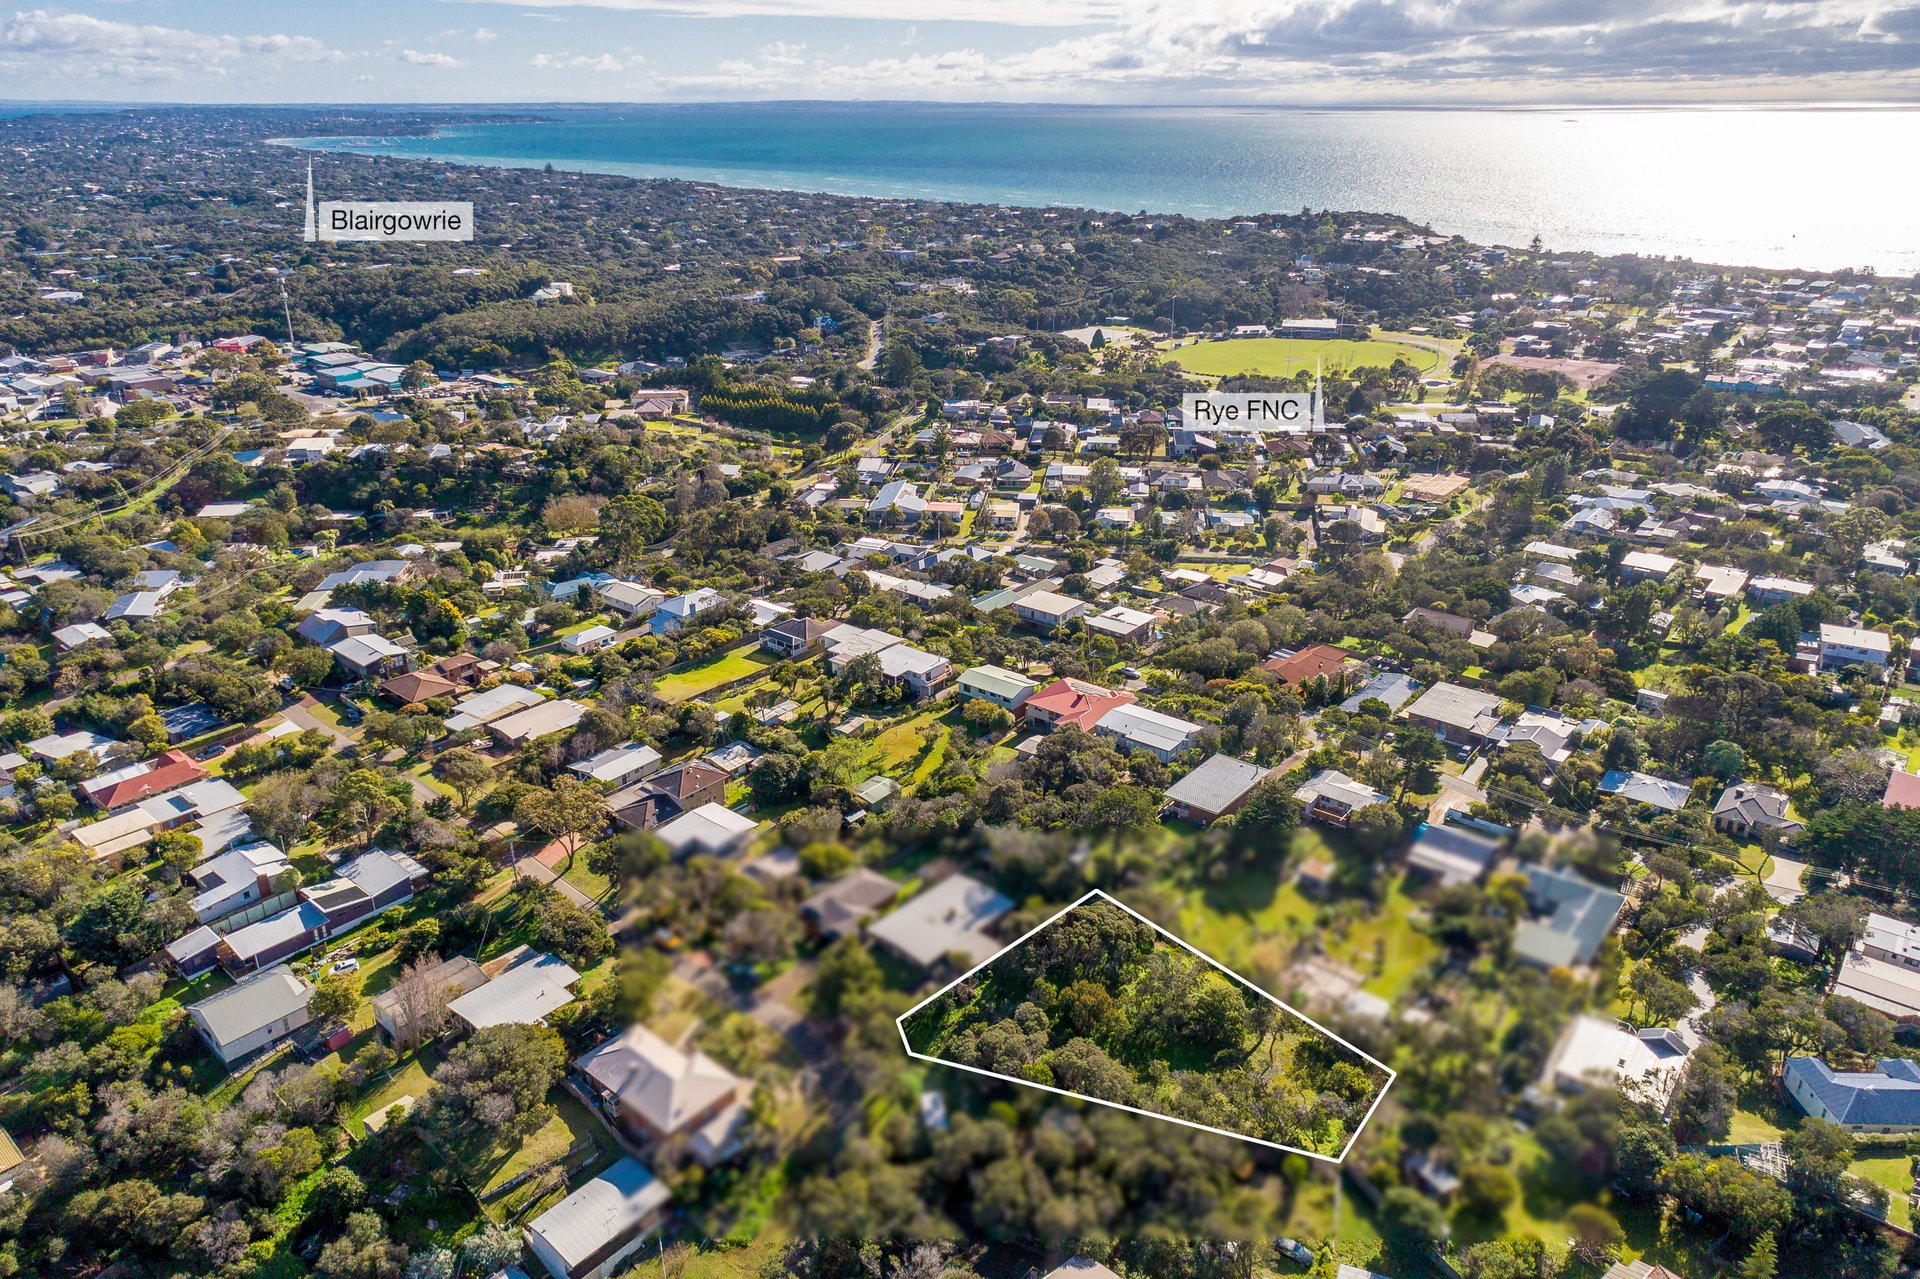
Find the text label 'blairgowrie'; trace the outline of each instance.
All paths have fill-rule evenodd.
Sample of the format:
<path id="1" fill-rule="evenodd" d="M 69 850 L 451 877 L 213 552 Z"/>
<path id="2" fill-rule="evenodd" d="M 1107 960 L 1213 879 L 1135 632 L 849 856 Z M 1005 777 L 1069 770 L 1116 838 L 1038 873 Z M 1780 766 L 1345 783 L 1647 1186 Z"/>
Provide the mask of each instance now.
<path id="1" fill-rule="evenodd" d="M 473 237 L 473 205 L 469 202 L 328 202 L 320 203 L 316 226 L 317 238 L 323 241 L 471 241 Z"/>

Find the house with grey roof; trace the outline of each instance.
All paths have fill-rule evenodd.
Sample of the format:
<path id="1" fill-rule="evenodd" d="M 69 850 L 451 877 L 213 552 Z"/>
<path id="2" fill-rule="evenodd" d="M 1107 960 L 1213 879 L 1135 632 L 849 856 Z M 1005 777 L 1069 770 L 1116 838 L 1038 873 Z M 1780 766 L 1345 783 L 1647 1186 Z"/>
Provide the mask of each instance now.
<path id="1" fill-rule="evenodd" d="M 969 965 L 984 961 L 1000 950 L 1002 942 L 990 931 L 995 923 L 1013 909 L 1014 903 L 1000 892 L 966 875 L 956 874 L 930 887 L 868 927 L 868 937 L 921 969 L 931 969 L 951 954 L 963 957 Z"/>
<path id="2" fill-rule="evenodd" d="M 1340 703 L 1340 709 L 1350 714 L 1357 712 L 1364 701 L 1378 700 L 1386 704 L 1391 712 L 1396 712 L 1409 701 L 1419 689 L 1420 685 L 1408 675 L 1389 671 L 1374 675 L 1357 691 Z"/>
<path id="3" fill-rule="evenodd" d="M 1512 951 L 1519 960 L 1544 968 L 1567 967 L 1591 962 L 1624 906 L 1623 894 L 1597 886 L 1566 872 L 1533 866 L 1525 867 L 1527 882 L 1526 896 L 1536 915 L 1517 924 Z"/>
<path id="4" fill-rule="evenodd" d="M 1341 828 L 1347 827 L 1353 813 L 1359 809 L 1388 801 L 1388 796 L 1338 770 L 1327 769 L 1320 772 L 1296 789 L 1295 795 L 1306 807 L 1308 818 Z"/>
<path id="5" fill-rule="evenodd" d="M 1433 685 L 1408 707 L 1406 713 L 1408 720 L 1417 726 L 1426 727 L 1453 745 L 1481 746 L 1489 740 L 1500 723 L 1500 698 L 1496 695 L 1443 681 Z"/>
<path id="6" fill-rule="evenodd" d="M 1715 829 L 1742 838 L 1758 837 L 1763 831 L 1774 830 L 1785 836 L 1803 828 L 1803 823 L 1788 816 L 1789 799 L 1783 792 L 1757 783 L 1740 781 L 1727 786 L 1716 801 L 1712 815 Z"/>
<path id="7" fill-rule="evenodd" d="M 282 964 L 244 978 L 231 986 L 187 1008 L 188 1017 L 216 1055 L 228 1066 L 289 1036 L 310 1022 L 308 1003 L 313 987 Z"/>
<path id="8" fill-rule="evenodd" d="M 1920 1062 L 1905 1058 L 1881 1059 L 1873 1071 L 1836 1071 L 1816 1057 L 1788 1057 L 1783 1070 L 1783 1081 L 1791 1098 L 1803 1112 L 1854 1132 L 1890 1133 L 1920 1131 Z"/>
<path id="9" fill-rule="evenodd" d="M 1269 776 L 1271 770 L 1222 753 L 1215 753 L 1167 790 L 1168 813 L 1181 820 L 1206 825 L 1238 811 L 1255 788 Z"/>
<path id="10" fill-rule="evenodd" d="M 532 1220 L 523 1230 L 527 1245 L 553 1279 L 606 1279 L 664 1223 L 673 1198 L 667 1186 L 636 1160 L 626 1156 L 578 1188 L 559 1203 Z"/>
<path id="11" fill-rule="evenodd" d="M 1684 783 L 1634 771 L 1610 770 L 1602 776 L 1598 788 L 1601 793 L 1668 812 L 1677 812 L 1686 806 L 1691 794 L 1690 787 Z"/>

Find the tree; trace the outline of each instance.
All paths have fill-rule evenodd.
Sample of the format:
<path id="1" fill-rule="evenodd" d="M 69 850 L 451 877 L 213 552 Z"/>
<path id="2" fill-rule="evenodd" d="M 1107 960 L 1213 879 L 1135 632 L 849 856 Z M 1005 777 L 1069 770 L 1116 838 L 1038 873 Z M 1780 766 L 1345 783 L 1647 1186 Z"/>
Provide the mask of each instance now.
<path id="1" fill-rule="evenodd" d="M 1357 847 L 1377 858 L 1386 855 L 1396 846 L 1405 827 L 1398 809 L 1390 804 L 1378 803 L 1362 806 L 1350 815 L 1348 829 Z"/>
<path id="2" fill-rule="evenodd" d="M 1684 1145 L 1704 1145 L 1724 1138 L 1729 1131 L 1736 1104 L 1739 1082 L 1737 1067 L 1722 1046 L 1711 1042 L 1702 1045 L 1687 1061 L 1672 1101 L 1672 1127 L 1675 1142 Z"/>
<path id="3" fill-rule="evenodd" d="M 1126 483 L 1116 459 L 1102 456 L 1090 466 L 1087 483 L 1089 493 L 1096 507 L 1109 506 L 1125 489 Z"/>
<path id="4" fill-rule="evenodd" d="M 563 958 L 578 971 L 588 969 L 612 951 L 612 945 L 603 920 L 597 913 L 579 906 L 549 889 L 539 908 L 534 940 L 539 947 Z"/>
<path id="5" fill-rule="evenodd" d="M 404 1052 L 436 1037 L 445 1026 L 448 1015 L 447 1007 L 455 993 L 443 970 L 439 956 L 428 954 L 413 960 L 402 969 L 388 992 L 394 1004 L 392 1015 L 396 1045 Z"/>
<path id="6" fill-rule="evenodd" d="M 309 1014 L 317 1022 L 349 1017 L 359 1002 L 358 984 L 345 974 L 327 974 L 314 982 L 308 1005 Z"/>
<path id="7" fill-rule="evenodd" d="M 1247 799 L 1233 819 L 1230 834 L 1231 843 L 1246 856 L 1266 855 L 1286 851 L 1304 813 L 1304 804 L 1292 793 L 1294 789 L 1279 777 L 1260 782 L 1250 793 Z"/>
<path id="8" fill-rule="evenodd" d="M 518 824 L 538 831 L 550 840 L 566 839 L 566 864 L 562 873 L 571 868 L 577 845 L 577 836 L 604 828 L 610 817 L 602 794 L 591 785 L 573 778 L 557 778 L 547 789 L 530 791 L 515 804 L 514 815 Z"/>
<path id="9" fill-rule="evenodd" d="M 1635 966 L 1626 983 L 1636 1003 L 1641 1007 L 1648 1023 L 1658 1025 L 1673 1023 L 1697 1006 L 1697 998 L 1687 985 L 1664 975 L 1648 964 Z"/>
<path id="10" fill-rule="evenodd" d="M 1519 1195 L 1519 1184 L 1510 1170 L 1498 1165 L 1476 1161 L 1465 1164 L 1460 1170 L 1459 1205 L 1464 1212 L 1482 1220 L 1499 1220 Z"/>
<path id="11" fill-rule="evenodd" d="M 1748 761 L 1745 751 L 1736 743 L 1722 739 L 1711 742 L 1703 749 L 1702 759 L 1708 769 L 1721 779 L 1729 779 L 1743 775 L 1747 771 Z"/>
<path id="12" fill-rule="evenodd" d="M 490 1222 L 463 1243 L 463 1253 L 482 1274 L 491 1274 L 519 1260 L 524 1246 L 519 1234 L 508 1226 Z"/>
<path id="13" fill-rule="evenodd" d="M 1825 891 L 1807 894 L 1781 911 L 1783 920 L 1800 926 L 1818 942 L 1820 956 L 1824 959 L 1846 954 L 1864 935 L 1868 905 L 1864 900 L 1839 891 Z"/>
<path id="14" fill-rule="evenodd" d="M 1442 1238 L 1446 1231 L 1446 1220 L 1439 1206 L 1409 1187 L 1397 1186 L 1387 1190 L 1381 1200 L 1380 1223 L 1388 1239 L 1403 1245 L 1424 1245 Z"/>
<path id="15" fill-rule="evenodd" d="M 813 980 L 806 989 L 813 1014 L 824 1019 L 838 1017 L 852 1004 L 880 989 L 883 975 L 871 954 L 857 936 L 846 936 L 831 944 L 822 954 Z"/>
<path id="16" fill-rule="evenodd" d="M 1603 1208 L 1592 1204 L 1577 1204 L 1569 1211 L 1568 1222 L 1572 1236 L 1570 1248 L 1576 1257 L 1590 1265 L 1607 1265 L 1613 1262 L 1624 1239 L 1624 1233 L 1615 1218 Z"/>
<path id="17" fill-rule="evenodd" d="M 1777 1247 L 1774 1233 L 1769 1231 L 1757 1238 L 1735 1271 L 1737 1279 L 1776 1279 L 1777 1269 Z"/>
<path id="18" fill-rule="evenodd" d="M 470 811 L 475 797 L 494 778 L 494 771 L 490 763 L 475 751 L 464 747 L 457 747 L 443 753 L 437 758 L 435 769 L 439 776 L 458 793 L 461 811 Z"/>
<path id="19" fill-rule="evenodd" d="M 1822 448 L 1828 443 L 1829 429 L 1825 416 L 1799 401 L 1790 400 L 1770 405 L 1759 414 L 1755 424 L 1755 430 L 1766 447 L 1773 452 L 1791 454 L 1797 449 L 1811 453 Z"/>
<path id="20" fill-rule="evenodd" d="M 371 1211 L 358 1211 L 348 1216 L 343 1233 L 322 1248 L 316 1263 L 316 1273 L 326 1279 L 393 1279 L 398 1274 L 406 1256 L 405 1247 L 388 1239 L 383 1219 Z"/>
<path id="21" fill-rule="evenodd" d="M 403 810 L 405 804 L 395 796 L 392 785 L 379 773 L 371 769 L 359 768 L 346 773 L 333 795 L 332 806 L 341 824 L 360 828 L 363 846 L 371 847 L 380 828 L 390 818 Z"/>
<path id="22" fill-rule="evenodd" d="M 449 1140 L 463 1142 L 478 1134 L 490 1137 L 496 1132 L 509 1131 L 543 1105 L 545 1097 L 565 1071 L 567 1056 L 564 1043 L 555 1031 L 540 1025 L 507 1024 L 483 1027 L 454 1046 L 433 1077 L 438 1086 L 423 1106 L 425 1123 Z"/>
<path id="23" fill-rule="evenodd" d="M 256 784 L 245 810 L 255 830 L 263 838 L 284 848 L 291 848 L 304 839 L 309 822 L 327 803 L 327 794 L 301 774 L 288 772 L 268 775 Z"/>
<path id="24" fill-rule="evenodd" d="M 367 1191 L 361 1178 L 348 1167 L 336 1165 L 319 1172 L 306 1198 L 309 1224 L 326 1227 L 343 1221 L 366 1203 Z"/>

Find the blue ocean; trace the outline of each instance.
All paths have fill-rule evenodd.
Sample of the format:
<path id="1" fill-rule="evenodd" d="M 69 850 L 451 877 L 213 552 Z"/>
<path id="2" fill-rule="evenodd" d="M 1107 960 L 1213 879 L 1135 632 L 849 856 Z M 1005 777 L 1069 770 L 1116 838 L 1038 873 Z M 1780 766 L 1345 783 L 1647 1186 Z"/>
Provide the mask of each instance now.
<path id="1" fill-rule="evenodd" d="M 1920 169 L 1904 161 L 1920 144 L 1920 111 L 1894 109 L 1694 109 L 1337 111 L 1245 108 L 1132 108 L 864 103 L 530 107 L 537 119 L 450 125 L 433 136 L 305 139 L 300 144 L 324 150 L 698 180 L 744 187 L 1216 217 L 1307 208 L 1397 213 L 1479 242 L 1520 245 L 1538 236 L 1551 248 L 1673 256 L 1708 263 L 1826 271 L 1867 266 L 1887 274 L 1920 272 Z"/>

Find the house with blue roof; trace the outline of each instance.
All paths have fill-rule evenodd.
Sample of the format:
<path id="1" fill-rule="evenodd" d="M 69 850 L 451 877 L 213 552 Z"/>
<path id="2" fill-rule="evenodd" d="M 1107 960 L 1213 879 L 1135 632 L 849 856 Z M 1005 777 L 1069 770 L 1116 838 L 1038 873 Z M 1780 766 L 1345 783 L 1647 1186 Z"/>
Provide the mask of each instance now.
<path id="1" fill-rule="evenodd" d="M 1854 1132 L 1887 1133 L 1920 1131 L 1920 1062 L 1905 1058 L 1880 1059 L 1874 1071 L 1839 1072 L 1816 1057 L 1788 1057 L 1782 1074 L 1790 1096 L 1805 1113 Z"/>

